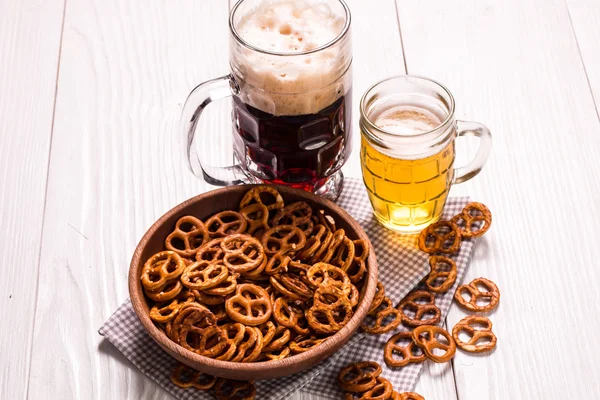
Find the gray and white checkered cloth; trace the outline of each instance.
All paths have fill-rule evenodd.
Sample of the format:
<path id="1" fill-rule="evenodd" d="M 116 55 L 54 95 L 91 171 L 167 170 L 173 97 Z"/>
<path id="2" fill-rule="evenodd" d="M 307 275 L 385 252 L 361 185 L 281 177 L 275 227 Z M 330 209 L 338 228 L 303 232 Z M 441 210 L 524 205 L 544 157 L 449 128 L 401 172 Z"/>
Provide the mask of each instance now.
<path id="1" fill-rule="evenodd" d="M 306 371 L 291 376 L 273 380 L 256 382 L 257 398 L 269 400 L 287 399 L 299 390 L 338 400 L 343 396 L 335 380 L 340 369 L 351 362 L 367 360 L 377 361 L 383 368 L 382 376 L 386 377 L 398 392 L 410 391 L 414 388 L 424 363 L 411 364 L 399 369 L 388 368 L 383 359 L 383 347 L 390 336 L 406 327 L 399 327 L 396 331 L 381 335 L 368 335 L 360 331 L 337 353 Z M 418 250 L 417 237 L 397 234 L 385 228 L 374 219 L 367 194 L 361 180 L 345 178 L 343 193 L 336 202 L 358 221 L 372 242 L 379 263 L 379 279 L 384 285 L 387 294 L 395 305 L 412 290 L 429 272 L 428 255 Z M 212 394 L 192 389 L 182 389 L 172 384 L 169 375 L 177 362 L 159 347 L 146 332 L 137 317 L 128 298 L 98 331 L 129 359 L 135 366 L 178 399 L 212 399 Z M 436 304 L 440 309 L 444 320 L 452 300 L 453 294 L 463 276 L 471 256 L 473 245 L 472 240 L 464 240 L 459 253 L 453 256 L 457 264 L 458 274 L 454 287 L 445 294 L 436 295 Z M 448 199 L 442 218 L 447 219 L 460 212 L 470 199 L 465 197 Z"/>

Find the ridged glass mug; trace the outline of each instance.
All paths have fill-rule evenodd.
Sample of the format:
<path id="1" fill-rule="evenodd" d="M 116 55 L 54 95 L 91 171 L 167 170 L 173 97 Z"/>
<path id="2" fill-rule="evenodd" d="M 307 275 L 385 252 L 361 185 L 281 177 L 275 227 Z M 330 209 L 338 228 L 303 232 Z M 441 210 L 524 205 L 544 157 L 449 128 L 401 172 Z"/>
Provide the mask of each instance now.
<path id="1" fill-rule="evenodd" d="M 451 185 L 465 182 L 479 173 L 486 161 L 491 149 L 491 132 L 481 123 L 455 120 L 455 101 L 449 90 L 442 85 L 428 78 L 407 75 L 389 78 L 376 84 L 366 91 L 361 100 L 360 109 L 361 148 L 360 154 L 363 177 L 376 218 L 386 227 L 405 233 L 415 233 L 440 219 Z M 394 107 L 407 107 L 418 110 L 426 110 L 440 124 L 422 132 L 399 132 L 377 126 L 376 118 Z M 479 148 L 473 160 L 463 167 L 455 168 L 455 139 L 461 136 L 474 136 L 480 139 Z"/>
<path id="2" fill-rule="evenodd" d="M 242 24 L 249 14 L 260 12 L 262 4 L 270 4 L 268 0 L 241 0 L 232 9 L 230 15 L 230 46 L 229 50 L 230 74 L 201 84 L 191 92 L 185 104 L 181 120 L 190 167 L 195 174 L 203 177 L 208 183 L 219 185 L 266 182 L 287 185 L 313 192 L 332 199 L 340 195 L 343 179 L 341 168 L 351 153 L 351 141 L 352 62 L 349 8 L 343 0 L 318 0 L 315 6 L 302 6 L 313 3 L 288 1 L 301 24 L 306 17 L 306 24 L 332 16 L 337 34 L 329 43 L 309 45 L 300 28 L 295 31 L 288 25 L 266 26 L 262 29 L 276 29 L 283 35 L 289 35 L 297 41 L 299 48 L 292 47 L 284 51 L 260 48 L 246 40 Z M 196 126 L 203 111 L 214 100 L 233 97 L 233 141 L 235 165 L 224 168 L 211 166 L 199 158 L 196 149 Z"/>

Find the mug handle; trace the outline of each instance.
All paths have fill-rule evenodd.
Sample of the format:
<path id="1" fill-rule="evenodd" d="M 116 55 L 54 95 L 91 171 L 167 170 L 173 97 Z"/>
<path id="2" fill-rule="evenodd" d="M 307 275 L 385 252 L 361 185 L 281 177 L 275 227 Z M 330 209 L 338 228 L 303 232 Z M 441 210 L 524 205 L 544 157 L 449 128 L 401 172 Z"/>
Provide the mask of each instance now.
<path id="1" fill-rule="evenodd" d="M 243 169 L 240 164 L 224 167 L 216 167 L 207 165 L 200 160 L 196 148 L 196 127 L 202 113 L 207 106 L 214 101 L 230 97 L 235 94 L 239 93 L 239 87 L 231 74 L 225 76 L 204 82 L 195 87 L 188 97 L 183 108 L 180 122 L 181 128 L 187 140 L 184 140 L 185 148 L 184 150 L 187 154 L 190 169 L 197 177 L 203 177 L 206 182 L 213 185 L 222 186 L 236 185 L 250 182 L 249 177 Z"/>
<path id="2" fill-rule="evenodd" d="M 477 122 L 467 121 L 456 121 L 457 127 L 458 137 L 467 136 L 474 136 L 478 138 L 480 142 L 478 150 L 474 158 L 465 166 L 455 169 L 454 179 L 454 183 L 462 183 L 467 181 L 477 175 L 483 167 L 491 151 L 492 137 L 491 133 L 487 127 Z"/>

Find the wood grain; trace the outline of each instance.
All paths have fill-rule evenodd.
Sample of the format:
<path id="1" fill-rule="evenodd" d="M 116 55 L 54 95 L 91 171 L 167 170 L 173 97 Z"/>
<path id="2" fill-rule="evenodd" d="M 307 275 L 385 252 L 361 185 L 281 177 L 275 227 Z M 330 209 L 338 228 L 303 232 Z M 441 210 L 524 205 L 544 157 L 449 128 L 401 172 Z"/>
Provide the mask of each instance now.
<path id="1" fill-rule="evenodd" d="M 0 180 L 2 187 L 0 194 L 0 262 L 2 266 L 0 313 L 0 399 L 18 399 L 26 396 L 37 287 L 37 276 L 42 229 L 49 154 L 63 12 L 63 0 L 21 0 L 0 2 Z"/>
<path id="2" fill-rule="evenodd" d="M 596 110 L 600 109 L 600 52 L 598 48 L 598 43 L 600 43 L 600 27 L 598 20 L 600 13 L 600 2 L 593 0 L 566 0 L 570 16 L 572 28 L 575 33 L 577 43 L 589 82 L 589 85 L 595 100 Z"/>
<path id="3" fill-rule="evenodd" d="M 470 182 L 453 189 L 453 193 L 466 193 L 489 206 L 494 214 L 494 224 L 486 236 L 477 243 L 472 263 L 465 280 L 483 276 L 497 283 L 502 294 L 499 308 L 491 315 L 499 346 L 490 356 L 472 356 L 459 351 L 453 362 L 459 399 L 595 398 L 600 390 L 600 375 L 589 354 L 588 342 L 574 339 L 583 326 L 589 331 L 600 329 L 600 323 L 588 316 L 598 314 L 600 306 L 599 292 L 588 288 L 600 278 L 600 270 L 591 267 L 600 254 L 593 232 L 600 221 L 598 172 L 600 168 L 596 155 L 600 149 L 600 127 L 565 5 L 562 1 L 474 1 L 452 2 L 440 1 L 418 2 L 397 0 L 409 72 L 433 77 L 446 84 L 457 98 L 457 117 L 485 122 L 495 136 L 492 155 L 482 173 Z M 466 314 L 453 305 L 447 322 L 451 327 Z"/>
<path id="4" fill-rule="evenodd" d="M 84 0 L 67 2 L 53 144 L 50 162 L 48 195 L 41 255 L 40 277 L 29 394 L 30 398 L 85 399 L 166 398 L 165 392 L 136 369 L 97 334 L 97 329 L 127 297 L 127 274 L 129 261 L 139 238 L 156 219 L 174 205 L 208 188 L 188 171 L 182 152 L 178 127 L 180 111 L 187 94 L 198 82 L 227 73 L 227 2 L 215 0 L 207 1 L 185 0 L 176 1 Z M 224 132 L 220 119 L 208 116 L 206 123 L 213 131 Z"/>

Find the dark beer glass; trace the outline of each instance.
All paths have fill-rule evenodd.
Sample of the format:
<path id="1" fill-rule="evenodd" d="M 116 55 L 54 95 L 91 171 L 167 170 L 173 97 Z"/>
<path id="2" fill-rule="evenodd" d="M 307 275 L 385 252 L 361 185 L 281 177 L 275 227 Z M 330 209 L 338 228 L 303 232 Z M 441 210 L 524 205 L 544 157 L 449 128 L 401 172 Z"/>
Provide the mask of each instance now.
<path id="1" fill-rule="evenodd" d="M 187 138 L 186 147 L 192 171 L 212 184 L 223 185 L 264 182 L 287 185 L 313 192 L 329 198 L 336 198 L 341 191 L 343 180 L 341 168 L 351 153 L 351 141 L 352 62 L 349 9 L 343 0 L 274 0 L 240 0 L 230 13 L 230 74 L 201 84 L 193 90 L 185 104 L 182 116 L 183 129 Z M 229 96 L 233 97 L 232 103 L 233 141 L 235 164 L 226 168 L 206 166 L 196 152 L 196 126 L 202 111 L 212 101 Z"/>

